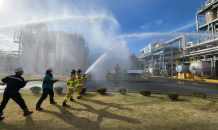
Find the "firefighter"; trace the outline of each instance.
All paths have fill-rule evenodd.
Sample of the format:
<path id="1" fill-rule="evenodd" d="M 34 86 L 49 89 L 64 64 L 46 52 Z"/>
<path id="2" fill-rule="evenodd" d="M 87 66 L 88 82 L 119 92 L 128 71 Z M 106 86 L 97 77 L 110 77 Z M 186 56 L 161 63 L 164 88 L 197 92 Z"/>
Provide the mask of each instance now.
<path id="1" fill-rule="evenodd" d="M 41 98 L 39 100 L 36 105 L 36 110 L 42 110 L 44 109 L 40 107 L 42 106 L 40 106 L 45 99 L 46 99 L 49 94 L 50 98 L 50 104 L 54 104 L 58 103 L 54 101 L 53 96 L 54 98 L 53 84 L 59 80 L 55 79 L 57 80 L 53 80 L 52 69 L 53 68 L 47 68 L 46 71 L 46 75 L 45 75 L 42 87 L 43 91 Z"/>
<path id="2" fill-rule="evenodd" d="M 76 79 L 77 79 L 76 83 L 77 91 L 77 99 L 82 99 L 81 93 L 82 91 L 82 84 L 83 86 L 82 81 L 84 80 L 85 74 L 82 76 L 81 77 L 81 72 L 83 72 L 79 69 L 78 68 L 76 75 L 77 73 Z"/>
<path id="3" fill-rule="evenodd" d="M 10 98 L 14 100 L 21 108 L 24 112 L 23 116 L 34 113 L 32 112 L 34 111 L 29 111 L 25 103 L 25 102 L 21 96 L 19 92 L 20 88 L 21 88 L 25 87 L 27 82 L 23 80 L 25 79 L 24 78 L 20 76 L 23 74 L 23 68 L 21 67 L 17 67 L 15 70 L 15 75 L 8 76 L 4 78 L 0 81 L 4 82 L 0 84 L 2 85 L 6 85 L 6 87 L 3 95 L 3 99 L 1 103 L 0 110 L 0 120 L 4 118 L 3 113 L 3 111 Z"/>
<path id="4" fill-rule="evenodd" d="M 74 87 L 75 83 L 77 80 L 75 76 L 76 70 L 72 70 L 71 73 L 71 74 L 68 78 L 67 82 L 68 94 L 67 92 L 65 99 L 64 97 L 63 106 L 68 106 L 70 105 L 66 104 L 70 97 L 70 101 L 74 101 L 73 96 L 74 91 Z"/>

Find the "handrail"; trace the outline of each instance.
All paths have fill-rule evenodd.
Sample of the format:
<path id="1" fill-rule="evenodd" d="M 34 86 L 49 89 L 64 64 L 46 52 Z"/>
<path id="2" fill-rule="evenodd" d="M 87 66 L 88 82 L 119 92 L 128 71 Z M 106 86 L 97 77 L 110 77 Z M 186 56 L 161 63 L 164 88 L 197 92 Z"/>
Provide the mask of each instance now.
<path id="1" fill-rule="evenodd" d="M 201 6 L 203 7 L 199 7 L 197 10 L 197 12 L 204 10 L 206 7 L 217 1 L 218 1 L 218 0 L 209 0 L 204 3 L 206 4 Z"/>

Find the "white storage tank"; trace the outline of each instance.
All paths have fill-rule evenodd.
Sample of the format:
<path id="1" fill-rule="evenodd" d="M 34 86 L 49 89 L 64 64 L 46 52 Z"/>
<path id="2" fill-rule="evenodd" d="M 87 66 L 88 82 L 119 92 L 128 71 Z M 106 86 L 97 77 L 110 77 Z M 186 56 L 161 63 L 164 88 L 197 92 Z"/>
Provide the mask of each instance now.
<path id="1" fill-rule="evenodd" d="M 49 33 L 49 51 L 48 62 L 48 66 L 51 67 L 55 68 L 55 64 L 56 54 L 56 43 L 58 32 L 59 31 L 53 31 Z M 55 72 L 54 70 L 54 74 L 57 74 Z"/>
<path id="2" fill-rule="evenodd" d="M 191 65 L 187 65 L 181 64 L 183 65 L 177 65 L 176 67 L 176 71 L 179 73 L 189 73 L 190 71 L 189 70 L 189 66 Z"/>
<path id="3" fill-rule="evenodd" d="M 18 59 L 17 55 L 5 54 L 4 55 L 0 55 L 0 62 L 1 60 L 0 65 L 0 71 L 14 71 L 15 67 L 16 69 L 17 63 L 17 59 Z"/>
<path id="4" fill-rule="evenodd" d="M 85 49 L 84 44 L 85 46 L 85 41 L 83 37 L 82 36 L 78 34 L 67 33 L 57 34 L 56 52 L 56 62 L 55 69 L 59 75 L 69 75 L 70 71 L 73 69 L 78 70 L 76 69 L 81 69 L 84 73 L 85 67 L 84 59 L 85 57 Z"/>
<path id="5" fill-rule="evenodd" d="M 38 47 L 38 43 L 36 39 L 36 35 L 31 33 L 23 33 L 21 41 L 21 49 L 20 62 L 19 66 L 23 67 L 25 71 L 25 74 L 37 74 L 37 61 Z"/>
<path id="6" fill-rule="evenodd" d="M 199 76 L 203 76 L 210 75 L 211 71 L 211 66 L 210 62 L 205 62 L 198 60 L 200 61 L 198 61 L 191 63 L 191 65 L 189 67 L 190 72 L 195 75 Z"/>
<path id="7" fill-rule="evenodd" d="M 42 75 L 46 74 L 45 73 L 46 68 L 51 67 L 53 66 L 48 66 L 49 51 L 49 47 L 48 34 L 46 33 L 39 33 L 41 34 L 37 36 L 38 49 L 37 52 L 38 56 L 37 54 L 37 61 L 36 59 L 37 63 L 37 74 Z"/>

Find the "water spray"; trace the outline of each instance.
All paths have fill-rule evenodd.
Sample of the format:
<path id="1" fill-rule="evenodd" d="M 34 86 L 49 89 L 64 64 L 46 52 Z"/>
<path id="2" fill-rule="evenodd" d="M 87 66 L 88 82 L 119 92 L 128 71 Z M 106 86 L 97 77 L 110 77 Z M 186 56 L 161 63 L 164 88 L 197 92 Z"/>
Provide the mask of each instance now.
<path id="1" fill-rule="evenodd" d="M 114 19 L 109 17 L 96 17 L 98 16 L 93 17 L 87 16 L 89 17 L 74 17 L 60 18 L 56 18 L 44 20 L 30 22 L 26 22 L 18 24 L 11 25 L 7 26 L 0 27 L 0 31 L 2 29 L 10 28 L 23 25 L 31 25 L 50 22 L 56 21 L 60 21 L 73 20 L 99 20 L 104 19 L 109 20 L 116 24 L 118 24 L 117 20 Z"/>
<path id="2" fill-rule="evenodd" d="M 113 39 L 117 39 L 131 37 L 136 37 L 141 38 L 139 37 L 143 38 L 141 37 L 157 36 L 172 36 L 187 35 L 191 35 L 206 36 L 218 36 L 217 34 L 211 34 L 197 33 L 199 34 L 191 33 L 182 33 L 168 32 L 164 33 L 156 32 L 153 32 L 149 33 L 139 33 L 127 34 L 118 36 Z"/>
<path id="3" fill-rule="evenodd" d="M 126 44 L 126 42 L 124 41 L 122 41 L 116 44 L 109 50 L 105 53 L 99 58 L 98 59 L 98 60 L 91 65 L 85 73 L 86 74 L 90 72 L 90 70 L 92 70 L 95 65 L 96 67 L 97 62 L 98 64 L 99 62 L 100 61 L 109 53 L 119 45 L 122 44 Z"/>

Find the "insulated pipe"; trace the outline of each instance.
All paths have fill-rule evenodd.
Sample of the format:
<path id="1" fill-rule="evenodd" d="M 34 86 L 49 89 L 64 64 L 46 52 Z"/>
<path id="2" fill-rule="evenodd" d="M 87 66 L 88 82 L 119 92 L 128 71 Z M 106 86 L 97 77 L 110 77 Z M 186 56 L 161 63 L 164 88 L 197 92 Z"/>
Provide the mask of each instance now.
<path id="1" fill-rule="evenodd" d="M 218 47 L 213 47 L 215 48 L 211 48 L 200 50 L 193 52 L 189 52 L 192 53 L 196 53 L 204 51 L 206 51 L 211 50 L 209 51 L 216 49 L 218 49 Z"/>
<path id="2" fill-rule="evenodd" d="M 184 55 L 187 56 L 192 56 L 202 54 L 213 52 L 214 52 L 218 51 L 218 49 L 214 49 L 216 50 L 212 50 L 204 52 L 197 53 L 188 55 Z"/>
<path id="3" fill-rule="evenodd" d="M 186 49 L 190 49 L 195 48 L 197 47 L 206 45 L 212 43 L 217 43 L 218 41 L 218 39 L 213 39 L 215 40 L 210 40 L 203 43 L 191 46 L 187 47 L 186 48 Z"/>

